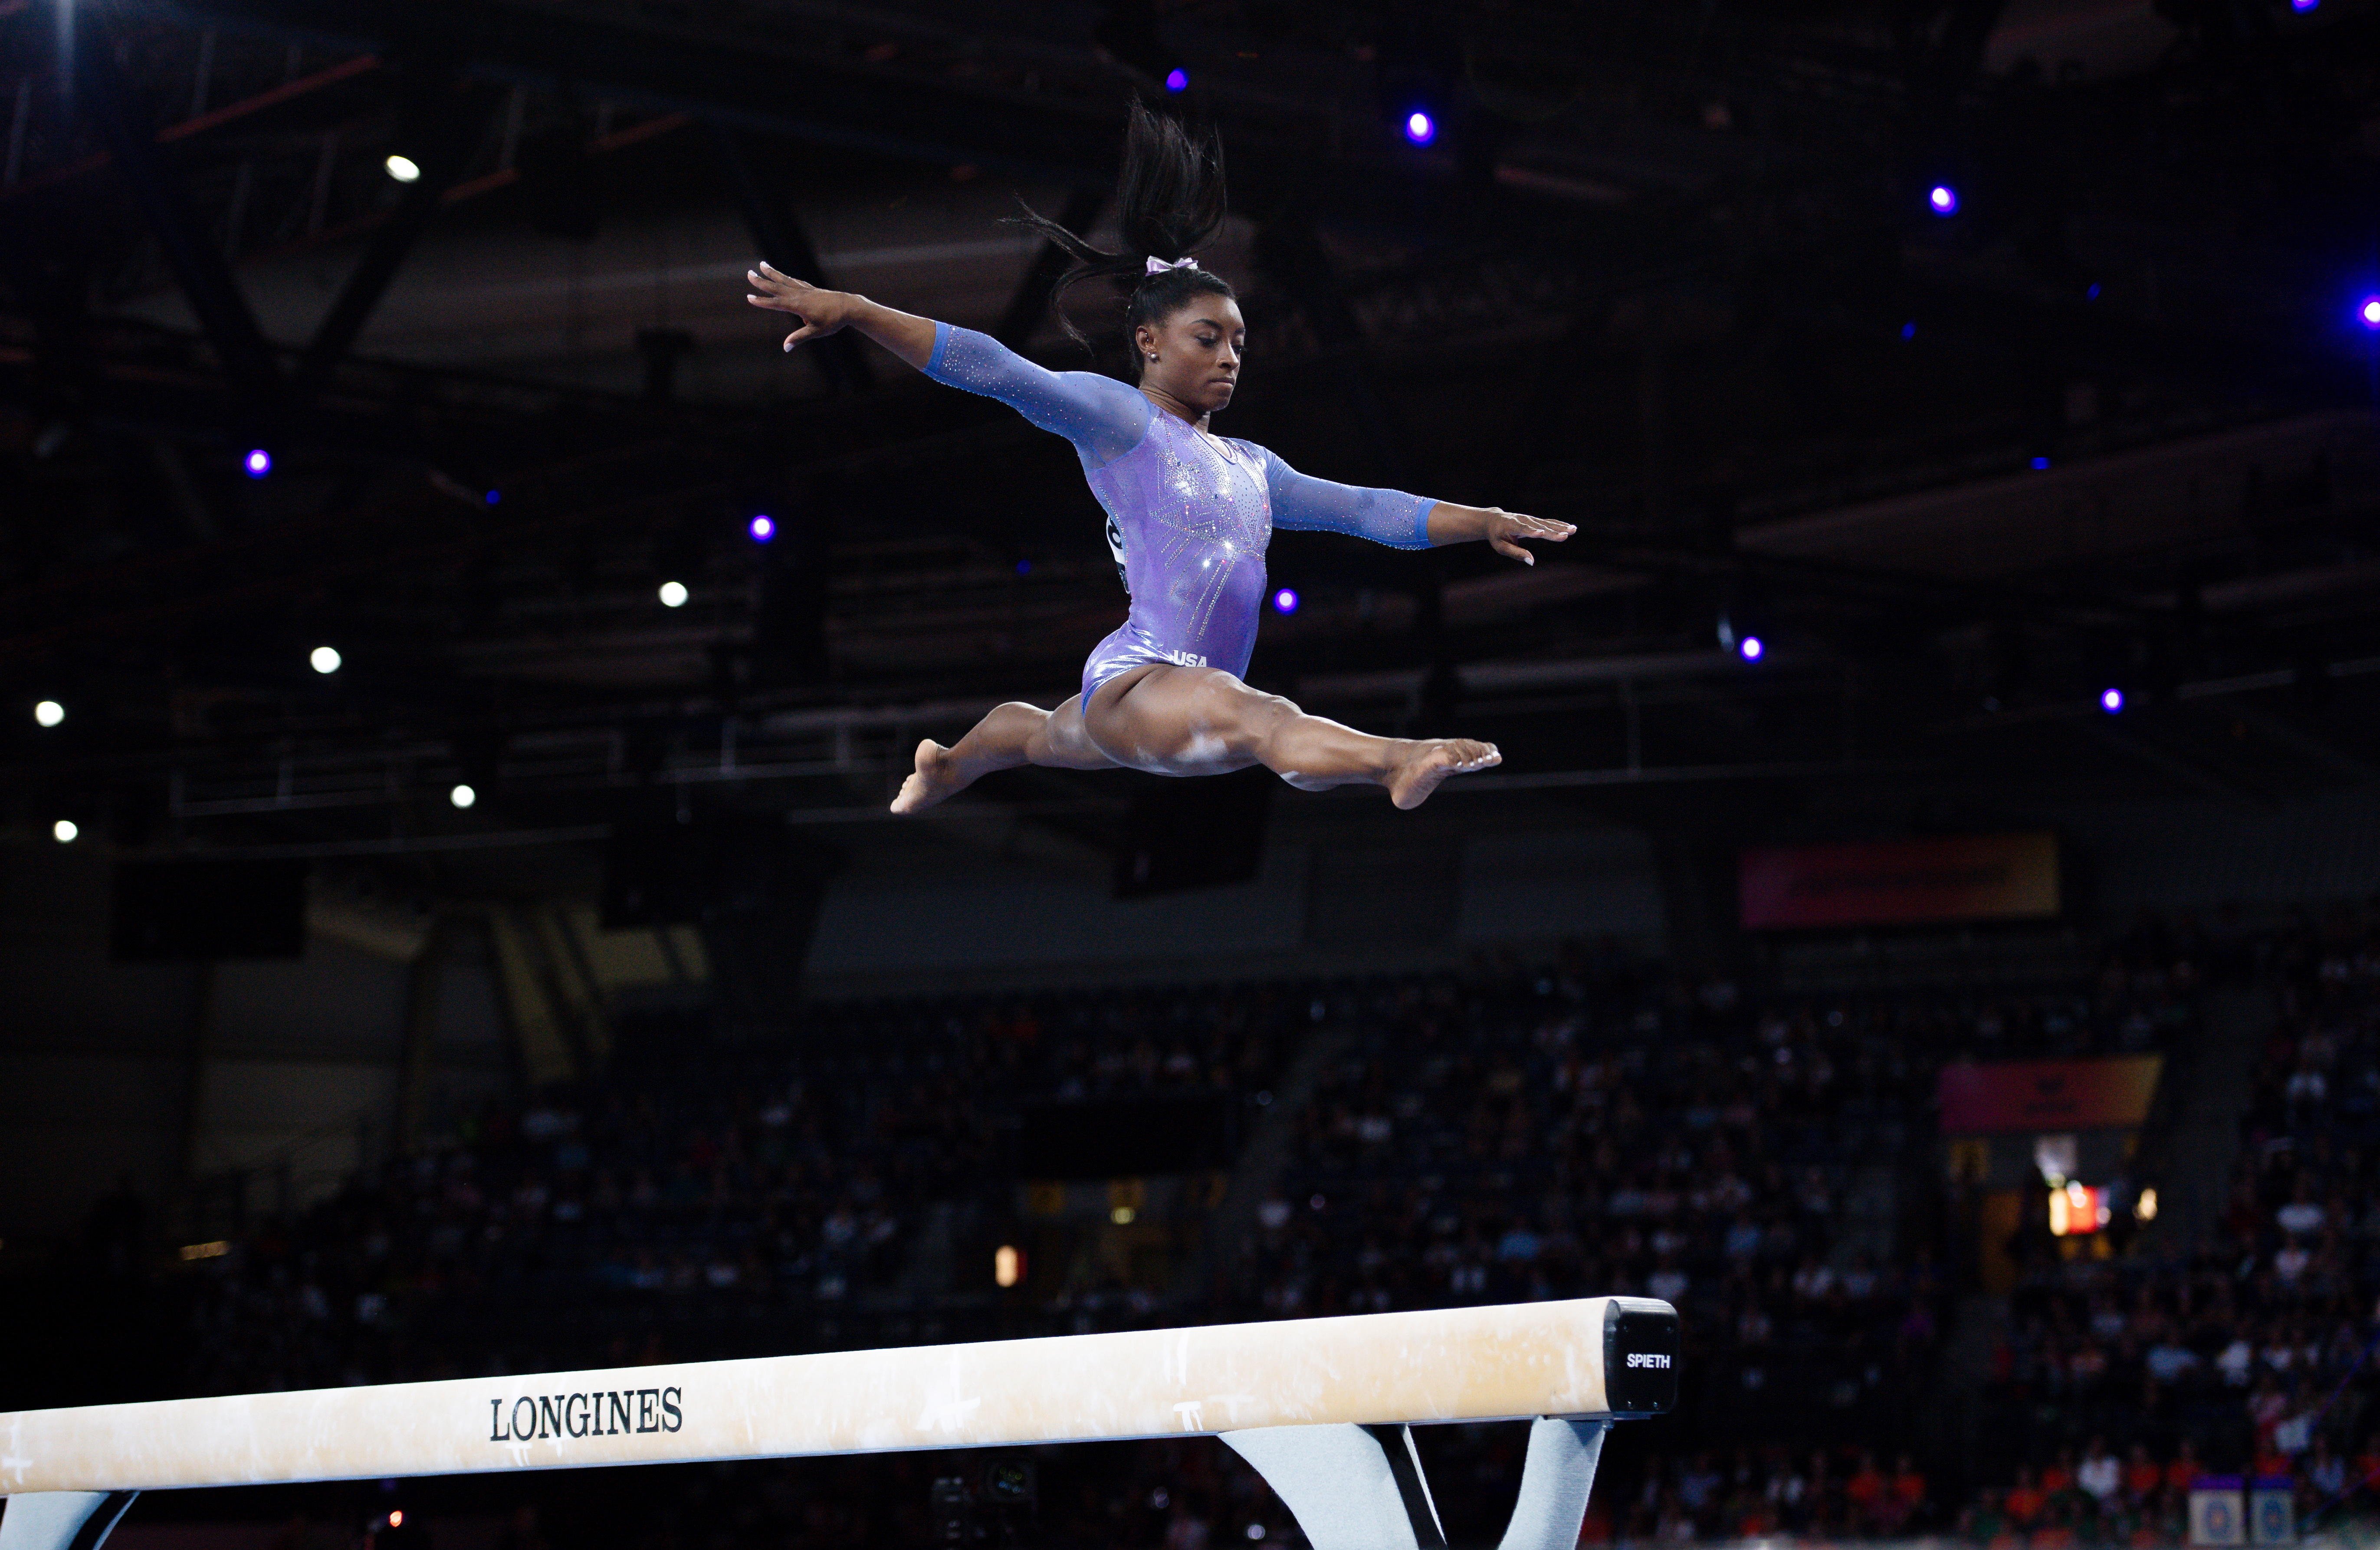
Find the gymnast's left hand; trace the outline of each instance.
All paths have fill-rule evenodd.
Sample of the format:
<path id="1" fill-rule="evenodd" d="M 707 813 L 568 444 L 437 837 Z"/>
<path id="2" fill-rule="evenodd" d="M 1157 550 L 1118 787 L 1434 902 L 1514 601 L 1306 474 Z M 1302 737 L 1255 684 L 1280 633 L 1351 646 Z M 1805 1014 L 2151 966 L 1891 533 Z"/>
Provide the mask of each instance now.
<path id="1" fill-rule="evenodd" d="M 1572 524 L 1508 512 L 1497 507 L 1479 508 L 1441 502 L 1433 506 L 1427 520 L 1427 535 L 1431 547 L 1485 540 L 1500 554 L 1531 566 L 1536 562 L 1534 553 L 1522 546 L 1524 541 L 1565 542 L 1576 530 Z"/>
<path id="2" fill-rule="evenodd" d="M 1500 508 L 1480 508 L 1477 537 L 1485 539 L 1497 553 L 1532 566 L 1536 562 L 1533 552 L 1523 547 L 1522 540 L 1564 542 L 1577 530 L 1572 524 L 1507 512 Z"/>

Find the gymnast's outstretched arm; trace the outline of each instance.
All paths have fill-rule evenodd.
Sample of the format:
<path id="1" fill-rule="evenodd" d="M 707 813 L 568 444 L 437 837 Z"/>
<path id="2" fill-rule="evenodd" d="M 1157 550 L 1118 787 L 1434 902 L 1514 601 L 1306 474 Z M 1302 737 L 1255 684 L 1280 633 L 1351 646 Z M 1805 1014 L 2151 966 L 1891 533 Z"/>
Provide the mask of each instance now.
<path id="1" fill-rule="evenodd" d="M 1500 508 L 1475 508 L 1386 490 L 1344 486 L 1302 474 L 1268 449 L 1262 448 L 1275 527 L 1283 529 L 1334 531 L 1403 549 L 1421 549 L 1469 541 L 1487 541 L 1502 555 L 1534 565 L 1534 555 L 1520 544 L 1523 539 L 1563 541 L 1576 530 L 1569 524 L 1504 512 Z"/>
<path id="2" fill-rule="evenodd" d="M 1087 466 L 1094 468 L 1131 450 L 1146 434 L 1156 409 L 1137 389 L 1095 372 L 1050 372 L 979 333 L 898 311 L 853 294 L 820 290 L 763 265 L 747 274 L 756 290 L 747 296 L 752 305 L 796 314 L 804 325 L 786 337 L 784 348 L 850 326 L 940 382 L 994 398 L 1019 411 L 1031 424 L 1068 438 Z"/>

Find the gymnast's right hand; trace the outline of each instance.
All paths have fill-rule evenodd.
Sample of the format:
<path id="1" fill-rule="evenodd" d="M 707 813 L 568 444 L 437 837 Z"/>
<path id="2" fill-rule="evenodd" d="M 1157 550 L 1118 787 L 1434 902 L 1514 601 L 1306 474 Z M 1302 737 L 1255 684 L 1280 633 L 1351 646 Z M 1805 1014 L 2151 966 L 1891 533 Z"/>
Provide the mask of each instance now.
<path id="1" fill-rule="evenodd" d="M 759 290 L 747 294 L 747 302 L 756 307 L 795 314 L 804 325 L 785 338 L 783 348 L 790 352 L 797 343 L 835 333 L 847 325 L 863 298 L 850 294 L 819 288 L 784 274 L 762 261 L 756 270 L 747 270 L 747 280 Z"/>

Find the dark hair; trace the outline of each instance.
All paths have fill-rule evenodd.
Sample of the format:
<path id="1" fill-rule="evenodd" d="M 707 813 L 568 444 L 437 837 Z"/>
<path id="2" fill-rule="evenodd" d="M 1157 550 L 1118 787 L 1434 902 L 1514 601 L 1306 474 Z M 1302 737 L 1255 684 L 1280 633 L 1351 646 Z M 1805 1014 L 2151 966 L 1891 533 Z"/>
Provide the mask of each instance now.
<path id="1" fill-rule="evenodd" d="M 1126 293 L 1124 332 L 1128 340 L 1142 323 L 1158 323 L 1199 294 L 1235 296 L 1228 281 L 1203 269 L 1181 268 L 1146 273 L 1148 258 L 1170 262 L 1189 257 L 1220 228 L 1228 210 L 1220 143 L 1211 132 L 1196 138 L 1172 119 L 1159 115 L 1136 100 L 1132 103 L 1117 193 L 1125 251 L 1111 254 L 1093 247 L 1077 235 L 1026 205 L 1018 222 L 1042 234 L 1076 260 L 1054 285 L 1050 302 L 1069 337 L 1087 346 L 1091 344 L 1062 305 L 1068 291 L 1087 279 L 1106 279 Z M 1132 351 L 1137 375 L 1140 353 Z"/>

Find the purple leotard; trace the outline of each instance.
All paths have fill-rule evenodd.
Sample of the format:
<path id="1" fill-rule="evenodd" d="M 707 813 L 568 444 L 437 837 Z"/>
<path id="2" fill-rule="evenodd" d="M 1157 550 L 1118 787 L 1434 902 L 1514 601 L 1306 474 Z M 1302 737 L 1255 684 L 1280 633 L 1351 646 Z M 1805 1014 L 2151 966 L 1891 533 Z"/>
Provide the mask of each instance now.
<path id="1" fill-rule="evenodd" d="M 1104 682 L 1131 668 L 1156 663 L 1216 667 L 1244 676 L 1252 652 L 1266 587 L 1265 555 L 1273 528 L 1338 531 L 1403 549 L 1427 548 L 1427 517 L 1435 502 L 1397 491 L 1349 487 L 1308 478 L 1253 442 L 1215 437 L 1157 407 L 1138 389 L 1095 372 L 1050 372 L 978 332 L 939 323 L 926 374 L 937 381 L 998 399 L 1075 445 L 1094 492 L 1108 515 L 1107 539 L 1123 573 L 1131 601 L 1127 622 L 1095 648 L 1083 671 L 1082 692 L 1087 701 Z"/>

